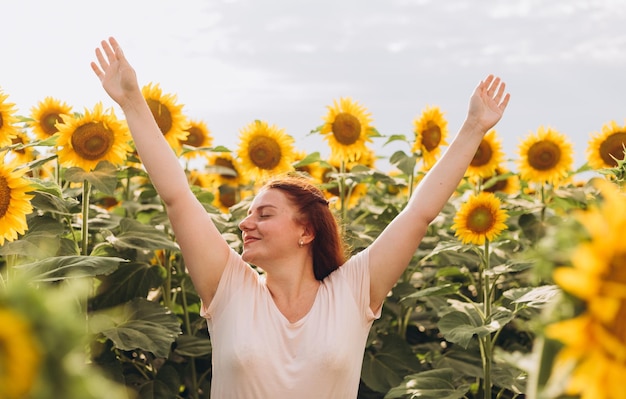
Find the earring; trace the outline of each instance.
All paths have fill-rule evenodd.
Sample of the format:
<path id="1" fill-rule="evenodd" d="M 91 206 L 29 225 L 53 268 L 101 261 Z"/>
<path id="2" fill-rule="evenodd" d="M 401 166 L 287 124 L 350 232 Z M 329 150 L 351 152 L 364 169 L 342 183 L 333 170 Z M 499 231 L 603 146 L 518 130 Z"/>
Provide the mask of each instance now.
<path id="1" fill-rule="evenodd" d="M 304 245 L 304 243 L 302 239 L 301 238 L 298 242 L 298 245 L 301 249 Z"/>

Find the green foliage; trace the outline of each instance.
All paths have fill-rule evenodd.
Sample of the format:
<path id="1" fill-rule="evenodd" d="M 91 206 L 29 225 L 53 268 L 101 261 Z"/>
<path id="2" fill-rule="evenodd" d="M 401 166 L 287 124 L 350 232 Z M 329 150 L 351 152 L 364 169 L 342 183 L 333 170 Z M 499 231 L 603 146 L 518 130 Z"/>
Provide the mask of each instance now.
<path id="1" fill-rule="evenodd" d="M 32 203 L 37 211 L 28 217 L 29 231 L 18 240 L 0 247 L 4 275 L 27 277 L 31 285 L 69 287 L 72 281 L 82 281 L 89 288 L 75 299 L 90 339 L 87 345 L 91 364 L 96 365 L 111 379 L 129 387 L 139 398 L 209 398 L 211 374 L 211 344 L 204 319 L 200 316 L 201 302 L 191 283 L 160 199 L 142 170 L 131 167 L 117 169 L 104 163 L 89 173 L 74 168 L 62 171 L 57 181 L 32 179 L 35 191 Z M 551 263 L 542 261 L 547 251 L 552 259 L 565 259 L 570 245 L 567 236 L 551 234 L 555 226 L 567 224 L 571 211 L 585 207 L 591 188 L 569 186 L 544 191 L 542 198 L 522 192 L 512 195 L 499 194 L 509 215 L 508 229 L 485 249 L 459 243 L 451 230 L 452 220 L 464 197 L 461 188 L 430 227 L 406 271 L 387 298 L 380 318 L 373 323 L 364 353 L 360 398 L 429 398 L 448 399 L 485 397 L 514 398 L 526 393 L 528 367 L 537 333 L 537 322 L 542 310 L 558 292 L 550 280 Z M 354 204 L 338 210 L 349 246 L 355 253 L 370 244 L 403 208 L 414 185 L 416 156 L 399 151 L 389 159 L 401 172 L 394 176 L 359 165 L 348 172 L 336 170 L 329 185 L 342 183 L 349 194 L 358 183 L 367 187 L 367 194 Z M 196 187 L 192 188 L 232 248 L 240 250 L 241 240 L 237 224 L 246 213 L 248 201 L 244 200 L 223 214 L 212 205 L 213 194 Z M 323 161 L 315 152 L 299 162 L 300 167 Z M 465 189 L 475 189 L 469 182 L 464 182 Z M 86 208 L 88 224 L 82 218 Z M 405 139 L 398 135 L 388 141 Z"/>

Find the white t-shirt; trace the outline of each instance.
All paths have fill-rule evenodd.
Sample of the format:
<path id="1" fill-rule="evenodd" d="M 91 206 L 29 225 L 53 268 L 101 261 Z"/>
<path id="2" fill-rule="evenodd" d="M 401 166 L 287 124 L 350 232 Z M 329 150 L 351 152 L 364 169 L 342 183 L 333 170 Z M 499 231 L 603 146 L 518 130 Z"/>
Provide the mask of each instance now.
<path id="1" fill-rule="evenodd" d="M 265 279 L 241 259 L 236 252 L 232 251 L 211 304 L 200 312 L 207 320 L 213 351 L 212 356 L 213 372 L 211 399 L 279 399 L 283 398 L 348 399 L 357 397 L 359 382 L 366 339 L 373 321 L 380 316 L 380 308 L 375 314 L 369 307 L 369 260 L 367 249 L 353 257 L 322 281 L 314 303 L 309 313 L 295 323 L 290 323 L 276 306 L 265 283 Z"/>

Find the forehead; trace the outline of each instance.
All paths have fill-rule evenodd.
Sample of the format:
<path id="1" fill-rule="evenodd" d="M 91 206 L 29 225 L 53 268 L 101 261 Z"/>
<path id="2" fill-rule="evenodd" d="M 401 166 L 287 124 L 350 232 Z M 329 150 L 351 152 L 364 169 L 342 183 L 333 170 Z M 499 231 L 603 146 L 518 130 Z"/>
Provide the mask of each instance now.
<path id="1" fill-rule="evenodd" d="M 280 209 L 288 208 L 292 206 L 286 194 L 282 191 L 278 189 L 264 189 L 256 195 L 251 204 L 249 212 L 257 208 L 268 207 L 272 207 Z"/>

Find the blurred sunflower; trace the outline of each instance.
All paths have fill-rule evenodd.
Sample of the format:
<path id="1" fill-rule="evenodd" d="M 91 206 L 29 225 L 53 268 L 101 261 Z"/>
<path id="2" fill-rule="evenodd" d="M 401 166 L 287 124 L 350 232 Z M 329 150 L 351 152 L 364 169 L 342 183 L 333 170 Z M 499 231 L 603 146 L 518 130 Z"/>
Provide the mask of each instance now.
<path id="1" fill-rule="evenodd" d="M 47 97 L 42 101 L 38 102 L 37 106 L 31 108 L 31 119 L 28 123 L 36 137 L 42 140 L 46 139 L 58 132 L 57 124 L 63 123 L 62 115 L 68 116 L 68 117 L 72 115 L 72 107 L 63 102 L 52 97 Z"/>
<path id="2" fill-rule="evenodd" d="M 21 399 L 29 396 L 38 377 L 41 361 L 41 349 L 28 322 L 19 314 L 7 308 L 0 308 L 0 398 L 9 399 Z"/>
<path id="3" fill-rule="evenodd" d="M 267 122 L 257 120 L 249 124 L 241 130 L 238 154 L 240 160 L 245 174 L 251 179 L 258 183 L 272 175 L 283 173 L 293 170 L 292 163 L 295 157 L 293 144 L 294 142 L 293 138 L 274 125 L 268 125 Z"/>
<path id="4" fill-rule="evenodd" d="M 331 150 L 331 157 L 338 159 L 344 162 L 349 162 L 359 158 L 366 149 L 365 144 L 370 141 L 373 129 L 371 126 L 372 121 L 371 114 L 367 111 L 365 107 L 354 101 L 350 98 L 341 98 L 333 101 L 333 106 L 327 106 L 328 111 L 327 115 L 323 118 L 325 123 L 321 128 L 321 133 L 328 142 Z"/>
<path id="5" fill-rule="evenodd" d="M 211 183 L 204 186 L 207 187 L 216 187 L 225 183 L 237 185 L 244 185 L 248 183 L 244 173 L 242 173 L 242 166 L 240 161 L 229 152 L 217 152 L 209 155 L 206 177 L 209 181 Z"/>
<path id="6" fill-rule="evenodd" d="M 16 159 L 18 164 L 22 165 L 34 160 L 36 156 L 36 151 L 30 146 L 24 146 L 30 143 L 30 139 L 25 132 L 18 132 L 16 136 L 12 140 L 12 145 L 20 144 L 23 145 L 22 148 L 13 148 L 8 155 L 13 159 Z"/>
<path id="7" fill-rule="evenodd" d="M 100 161 L 107 161 L 115 165 L 121 165 L 126 159 L 127 155 L 132 149 L 129 144 L 130 136 L 126 124 L 117 119 L 112 108 L 109 113 L 103 113 L 102 103 L 97 103 L 92 111 L 85 109 L 84 116 L 74 117 L 62 116 L 64 123 L 59 126 L 59 136 L 57 141 L 59 162 L 63 165 L 69 167 L 75 166 L 87 171 L 93 170 Z"/>
<path id="8" fill-rule="evenodd" d="M 16 159 L 6 165 L 4 160 L 0 159 L 0 246 L 4 244 L 5 240 L 12 241 L 18 238 L 18 234 L 24 234 L 28 227 L 26 219 L 26 215 L 32 213 L 33 209 L 30 201 L 34 196 L 26 193 L 32 190 L 28 181 L 22 177 L 27 172 L 27 168 L 23 168 L 19 170 L 14 170 L 17 165 Z"/>
<path id="9" fill-rule="evenodd" d="M 531 182 L 557 184 L 566 178 L 573 165 L 573 146 L 566 136 L 551 128 L 540 127 L 535 134 L 531 133 L 520 144 L 518 149 L 520 157 L 518 160 L 518 165 L 521 179 Z"/>
<path id="10" fill-rule="evenodd" d="M 461 206 L 454 219 L 454 223 L 451 228 L 456 231 L 455 236 L 459 237 L 463 244 L 468 244 L 483 245 L 486 240 L 492 241 L 507 227 L 505 223 L 507 219 L 507 214 L 505 210 L 501 209 L 501 202 L 493 193 L 481 192 L 479 194 L 470 196 L 467 201 Z"/>
<path id="11" fill-rule="evenodd" d="M 493 175 L 497 167 L 503 162 L 505 153 L 502 150 L 502 144 L 495 130 L 490 130 L 483 138 L 466 172 L 466 176 L 484 178 Z"/>
<path id="12" fill-rule="evenodd" d="M 578 220 L 587 231 L 589 239 L 578 244 L 571 257 L 572 267 L 559 267 L 554 270 L 554 281 L 567 292 L 583 300 L 586 306 L 583 313 L 571 319 L 564 320 L 548 326 L 546 332 L 549 337 L 561 341 L 564 345 L 556 360 L 555 368 L 575 367 L 568 379 L 566 393 L 573 395 L 579 395 L 584 399 L 611 399 L 624 397 L 623 380 L 626 373 L 626 295 L 624 295 L 626 284 L 626 242 L 623 238 L 623 234 L 626 229 L 626 194 L 616 186 L 604 180 L 597 183 L 603 202 L 598 206 L 590 206 L 587 211 L 580 211 L 576 215 Z"/>
<path id="13" fill-rule="evenodd" d="M 183 105 L 176 104 L 177 98 L 174 94 L 164 94 L 159 85 L 150 83 L 142 88 L 142 94 L 146 101 L 159 128 L 167 141 L 177 154 L 181 151 L 181 143 L 186 141 L 188 135 L 189 123 L 182 110 Z"/>
<path id="14" fill-rule="evenodd" d="M 8 96 L 0 91 L 0 148 L 10 145 L 13 138 L 18 134 L 19 130 L 15 125 L 18 120 L 15 115 L 16 113 L 15 104 L 7 102 Z"/>
<path id="15" fill-rule="evenodd" d="M 179 143 L 183 145 L 195 148 L 211 147 L 213 141 L 206 123 L 201 120 L 189 120 L 189 126 L 186 130 L 188 134 L 186 138 Z M 191 159 L 200 156 L 207 157 L 206 152 L 192 150 L 183 152 L 182 156 L 187 159 Z"/>
<path id="16" fill-rule="evenodd" d="M 492 192 L 490 193 L 500 192 L 511 195 L 519 193 L 521 188 L 518 175 L 511 172 L 505 168 L 501 167 L 497 167 L 492 175 L 486 176 L 482 178 L 483 186 L 482 190 L 486 192 Z"/>
<path id="17" fill-rule="evenodd" d="M 441 154 L 441 147 L 447 145 L 446 139 L 448 134 L 447 123 L 442 112 L 439 107 L 432 107 L 428 106 L 422 112 L 420 116 L 413 121 L 414 127 L 415 141 L 412 150 L 415 153 L 421 153 L 424 162 L 424 166 L 427 170 L 434 164 Z"/>
<path id="18" fill-rule="evenodd" d="M 588 143 L 587 152 L 587 159 L 591 167 L 595 169 L 613 168 L 618 165 L 618 161 L 624 159 L 624 146 L 626 146 L 626 126 L 620 127 L 614 120 L 602 126 L 602 132 L 593 134 Z"/>

